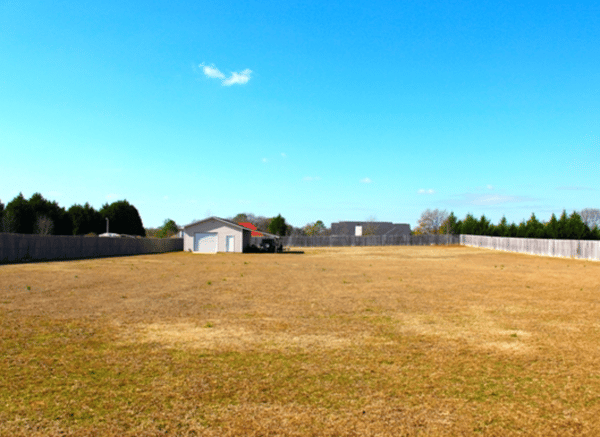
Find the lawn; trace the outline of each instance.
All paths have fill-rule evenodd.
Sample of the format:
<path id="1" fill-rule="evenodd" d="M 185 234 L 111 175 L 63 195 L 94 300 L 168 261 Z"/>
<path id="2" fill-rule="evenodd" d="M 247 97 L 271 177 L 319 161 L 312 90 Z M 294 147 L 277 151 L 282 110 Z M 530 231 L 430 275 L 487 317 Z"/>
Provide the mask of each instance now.
<path id="1" fill-rule="evenodd" d="M 201 255 L 174 253 L 75 261 L 0 266 L 0 436 L 278 436 L 291 436 L 600 435 L 600 262 L 540 257 L 456 246 L 426 247 L 370 247 L 305 249 L 305 254 L 231 254 Z"/>

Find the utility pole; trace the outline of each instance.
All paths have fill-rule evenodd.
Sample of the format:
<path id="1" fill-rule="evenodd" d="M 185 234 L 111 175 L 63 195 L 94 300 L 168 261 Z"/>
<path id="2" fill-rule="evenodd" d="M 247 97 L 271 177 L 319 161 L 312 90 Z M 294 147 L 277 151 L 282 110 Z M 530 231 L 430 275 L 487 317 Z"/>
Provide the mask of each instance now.
<path id="1" fill-rule="evenodd" d="M 109 231 L 109 220 L 106 216 L 105 220 L 106 218 L 106 232 L 108 235 Z"/>

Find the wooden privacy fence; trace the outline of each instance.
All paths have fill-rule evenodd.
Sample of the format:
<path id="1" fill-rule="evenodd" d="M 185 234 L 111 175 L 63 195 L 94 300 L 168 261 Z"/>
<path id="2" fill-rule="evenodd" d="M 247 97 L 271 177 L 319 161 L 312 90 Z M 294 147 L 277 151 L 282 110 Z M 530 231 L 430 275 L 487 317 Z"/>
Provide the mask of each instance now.
<path id="1" fill-rule="evenodd" d="M 506 251 L 556 257 L 565 257 L 594 260 L 600 260 L 600 241 L 580 240 L 536 239 L 520 238 L 498 237 L 467 235 L 460 235 L 460 244 L 463 245 Z"/>
<path id="2" fill-rule="evenodd" d="M 31 261 L 42 261 L 91 258 L 125 255 L 130 255 L 183 251 L 183 238 L 113 238 L 78 236 L 44 236 L 29 234 L 20 234 L 0 233 L 0 264 L 7 263 L 17 263 Z"/>
<path id="3" fill-rule="evenodd" d="M 426 245 L 459 244 L 459 235 L 399 235 L 361 236 L 330 235 L 332 236 L 291 236 L 281 237 L 282 245 L 288 247 L 300 247 L 355 246 L 376 246 L 399 245 Z"/>

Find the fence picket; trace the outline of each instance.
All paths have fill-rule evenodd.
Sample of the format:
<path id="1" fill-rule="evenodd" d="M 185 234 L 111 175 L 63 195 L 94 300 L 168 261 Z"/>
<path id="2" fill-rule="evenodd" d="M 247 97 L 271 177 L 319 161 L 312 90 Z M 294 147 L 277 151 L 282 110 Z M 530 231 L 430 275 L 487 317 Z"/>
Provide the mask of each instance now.
<path id="1" fill-rule="evenodd" d="M 328 247 L 351 246 L 386 246 L 409 245 L 424 245 L 459 244 L 459 235 L 421 235 L 417 236 L 411 235 L 404 235 L 362 236 L 330 235 L 332 236 L 288 236 L 280 238 L 283 246 L 290 247 Z"/>
<path id="2" fill-rule="evenodd" d="M 470 246 L 522 253 L 546 256 L 596 260 L 600 261 L 600 241 L 592 240 L 562 240 L 534 239 L 503 237 L 496 237 L 469 235 L 460 235 L 460 245 Z"/>

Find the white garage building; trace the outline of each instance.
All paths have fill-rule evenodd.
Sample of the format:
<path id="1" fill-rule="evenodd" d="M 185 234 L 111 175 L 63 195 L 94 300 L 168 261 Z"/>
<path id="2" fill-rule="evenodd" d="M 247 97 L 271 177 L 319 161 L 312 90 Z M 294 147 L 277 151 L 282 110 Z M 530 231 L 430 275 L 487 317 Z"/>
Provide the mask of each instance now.
<path id="1" fill-rule="evenodd" d="M 189 251 L 198 253 L 234 252 L 241 253 L 250 246 L 251 230 L 235 223 L 218 217 L 212 217 L 186 225 L 183 229 L 183 237 L 184 251 Z"/>

